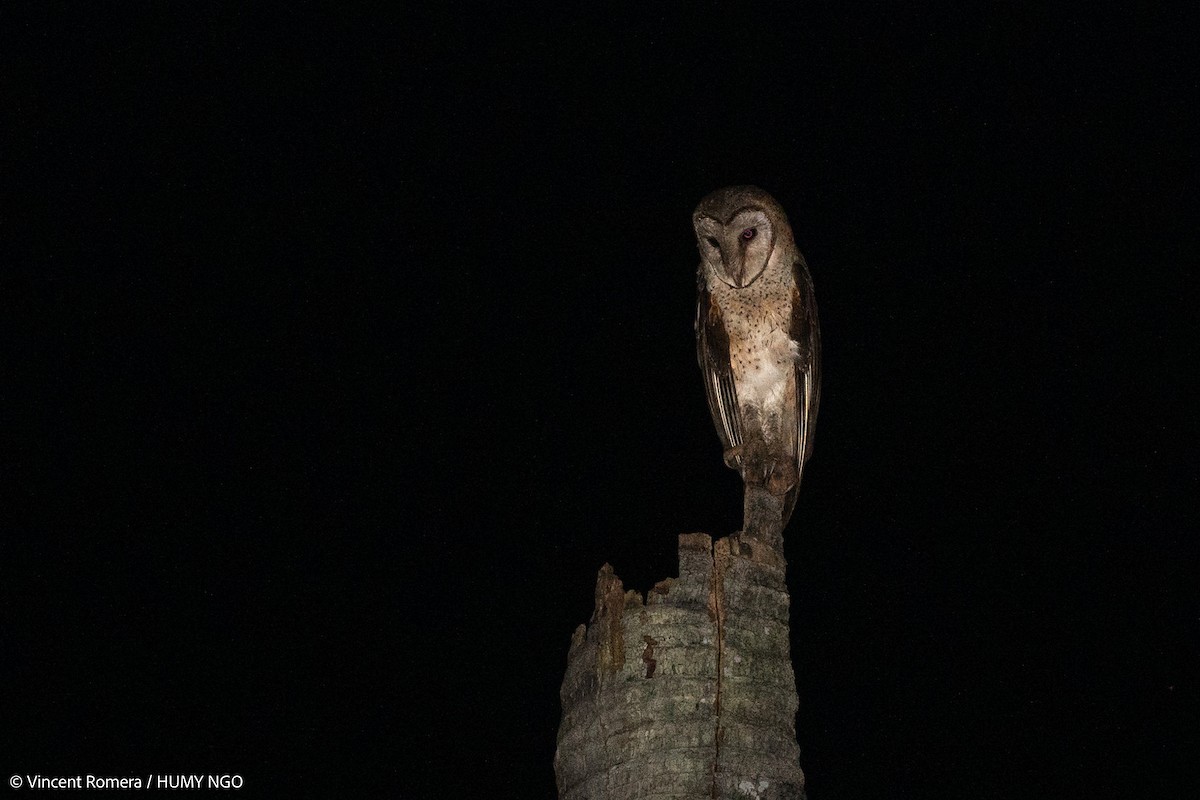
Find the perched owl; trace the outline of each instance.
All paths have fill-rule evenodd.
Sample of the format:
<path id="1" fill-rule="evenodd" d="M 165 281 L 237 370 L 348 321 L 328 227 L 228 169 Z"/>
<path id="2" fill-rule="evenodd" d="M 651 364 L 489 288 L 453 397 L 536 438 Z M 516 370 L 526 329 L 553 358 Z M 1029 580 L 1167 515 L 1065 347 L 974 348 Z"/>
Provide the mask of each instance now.
<path id="1" fill-rule="evenodd" d="M 786 214 L 768 193 L 753 186 L 735 186 L 715 191 L 702 200 L 692 216 L 700 254 L 696 327 L 698 355 L 713 421 L 723 444 L 725 463 L 740 473 L 747 487 L 757 483 L 782 499 L 782 524 L 786 524 L 794 506 L 804 464 L 811 454 L 820 392 L 820 338 L 813 286 L 805 260 L 796 247 Z"/>

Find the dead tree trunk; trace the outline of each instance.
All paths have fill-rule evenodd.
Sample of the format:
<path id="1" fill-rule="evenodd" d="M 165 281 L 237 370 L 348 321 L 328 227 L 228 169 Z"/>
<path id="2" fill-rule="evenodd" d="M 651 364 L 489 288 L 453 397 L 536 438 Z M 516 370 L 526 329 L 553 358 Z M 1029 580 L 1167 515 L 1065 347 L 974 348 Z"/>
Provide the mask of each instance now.
<path id="1" fill-rule="evenodd" d="M 771 523 L 777 499 L 747 494 L 746 532 L 714 541 L 705 533 L 679 536 L 679 577 L 657 583 L 645 603 L 637 591 L 627 591 L 607 563 L 599 572 L 592 624 L 578 627 L 572 639 L 561 694 L 563 711 L 555 763 L 560 800 L 593 800 L 749 798 L 805 798 L 794 725 L 797 700 L 789 646 L 789 601 L 777 522 Z"/>

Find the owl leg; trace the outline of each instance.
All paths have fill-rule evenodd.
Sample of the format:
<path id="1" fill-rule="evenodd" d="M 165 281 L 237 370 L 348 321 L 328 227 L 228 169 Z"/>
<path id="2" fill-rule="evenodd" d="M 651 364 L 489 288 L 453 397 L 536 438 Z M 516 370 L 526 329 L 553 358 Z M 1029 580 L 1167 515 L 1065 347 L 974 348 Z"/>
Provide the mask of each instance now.
<path id="1" fill-rule="evenodd" d="M 743 439 L 741 444 L 730 450 L 736 450 L 736 468 L 739 472 L 744 483 L 748 485 L 763 485 L 768 477 L 771 461 L 771 451 L 766 439 L 762 416 L 758 408 L 750 404 L 742 406 L 741 430 Z"/>
<path id="2" fill-rule="evenodd" d="M 767 445 L 759 436 L 746 439 L 740 449 L 738 464 L 739 470 L 744 483 L 758 485 L 763 485 L 769 476 L 772 463 Z"/>
<path id="3" fill-rule="evenodd" d="M 781 496 L 798 483 L 797 469 L 794 455 L 795 449 L 794 436 L 788 437 L 792 427 L 785 424 L 784 416 L 777 411 L 772 410 L 765 414 L 762 423 L 762 449 L 759 473 L 761 477 L 759 481 L 772 495 Z"/>

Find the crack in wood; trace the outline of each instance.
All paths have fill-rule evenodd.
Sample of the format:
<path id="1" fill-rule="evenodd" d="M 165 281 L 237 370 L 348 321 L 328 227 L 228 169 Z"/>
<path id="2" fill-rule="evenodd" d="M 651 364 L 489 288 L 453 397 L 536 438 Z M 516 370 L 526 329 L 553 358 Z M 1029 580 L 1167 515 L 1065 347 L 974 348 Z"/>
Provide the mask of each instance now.
<path id="1" fill-rule="evenodd" d="M 654 657 L 654 647 L 659 643 L 654 639 L 647 635 L 643 635 L 643 640 L 646 645 L 642 655 L 642 660 L 645 665 L 646 672 L 644 677 L 649 678 L 653 678 L 657 665 L 657 661 Z"/>
<path id="2" fill-rule="evenodd" d="M 721 717 L 722 709 L 721 705 L 724 679 L 725 633 L 725 611 L 724 578 L 730 554 L 728 539 L 721 539 L 713 544 L 709 602 L 710 614 L 715 625 L 716 667 L 716 684 L 714 704 L 714 749 L 711 776 L 711 797 L 715 799 L 719 797 L 719 785 L 718 776 L 722 735 Z"/>

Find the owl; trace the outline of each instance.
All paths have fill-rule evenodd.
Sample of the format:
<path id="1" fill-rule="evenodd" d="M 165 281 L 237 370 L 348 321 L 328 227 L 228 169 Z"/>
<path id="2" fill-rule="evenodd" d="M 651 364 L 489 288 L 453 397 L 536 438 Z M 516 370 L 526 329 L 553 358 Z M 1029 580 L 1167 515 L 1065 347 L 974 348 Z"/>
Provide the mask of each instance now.
<path id="1" fill-rule="evenodd" d="M 700 255 L 696 328 L 698 358 L 705 384 L 709 408 L 724 449 L 725 464 L 739 472 L 746 486 L 759 485 L 782 499 L 782 524 L 786 525 L 794 507 L 804 465 L 811 453 L 820 394 L 820 335 L 812 280 L 782 207 L 766 192 L 753 186 L 733 186 L 709 194 L 698 205 L 692 217 Z"/>

